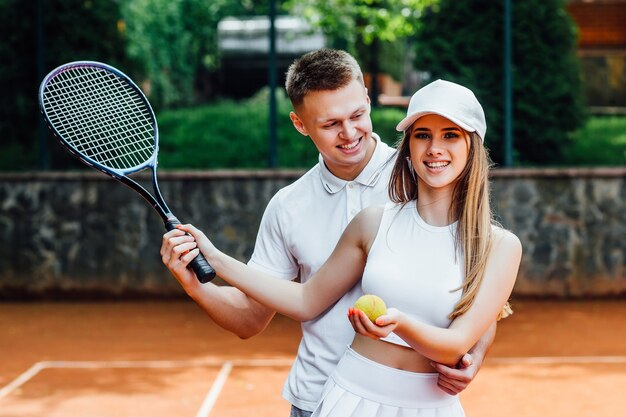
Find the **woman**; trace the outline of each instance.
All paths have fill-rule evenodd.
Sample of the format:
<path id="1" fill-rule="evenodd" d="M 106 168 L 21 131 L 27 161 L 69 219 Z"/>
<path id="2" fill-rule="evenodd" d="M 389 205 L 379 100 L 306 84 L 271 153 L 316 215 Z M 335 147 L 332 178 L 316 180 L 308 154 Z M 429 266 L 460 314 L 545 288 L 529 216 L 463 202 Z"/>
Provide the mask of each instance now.
<path id="1" fill-rule="evenodd" d="M 431 361 L 453 365 L 469 350 L 504 309 L 513 287 L 521 257 L 521 244 L 515 235 L 494 225 L 489 203 L 488 177 L 489 159 L 483 144 L 486 128 L 483 109 L 470 89 L 439 79 L 421 89 L 412 97 L 406 117 L 396 127 L 405 134 L 398 147 L 398 155 L 390 181 L 390 197 L 394 203 L 365 209 L 350 223 L 330 257 L 313 278 L 302 284 L 267 277 L 218 251 L 202 233 L 190 225 L 178 226 L 181 231 L 189 232 L 197 242 L 188 242 L 189 253 L 180 259 L 188 264 L 200 250 L 224 280 L 277 311 L 297 320 L 311 320 L 330 306 L 361 279 L 363 291 L 381 296 L 391 308 L 373 324 L 361 311 L 350 309 L 348 316 L 357 334 L 325 386 L 324 395 L 313 416 L 368 416 L 427 415 L 450 416 L 464 416 L 458 397 L 449 395 L 437 387 L 437 374 L 432 372 Z"/>

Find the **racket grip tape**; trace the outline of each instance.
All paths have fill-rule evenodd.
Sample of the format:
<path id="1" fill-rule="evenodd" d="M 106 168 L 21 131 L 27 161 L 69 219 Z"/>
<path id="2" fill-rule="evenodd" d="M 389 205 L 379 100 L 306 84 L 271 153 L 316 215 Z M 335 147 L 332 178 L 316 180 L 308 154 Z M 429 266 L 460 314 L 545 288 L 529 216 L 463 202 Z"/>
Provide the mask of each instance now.
<path id="1" fill-rule="evenodd" d="M 215 278 L 216 274 L 215 270 L 208 262 L 202 254 L 203 253 L 199 253 L 191 262 L 189 266 L 195 273 L 199 282 L 204 283 L 202 284 L 209 282 Z M 172 216 L 165 222 L 165 226 L 168 231 L 172 230 L 181 223 L 176 217 Z"/>

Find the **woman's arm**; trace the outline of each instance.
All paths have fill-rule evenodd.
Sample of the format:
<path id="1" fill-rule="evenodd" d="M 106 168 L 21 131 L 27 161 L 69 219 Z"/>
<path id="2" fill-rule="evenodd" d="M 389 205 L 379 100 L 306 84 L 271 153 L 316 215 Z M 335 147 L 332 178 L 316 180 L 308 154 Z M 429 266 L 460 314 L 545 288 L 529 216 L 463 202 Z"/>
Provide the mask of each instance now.
<path id="1" fill-rule="evenodd" d="M 439 375 L 438 380 L 438 386 L 446 392 L 452 395 L 456 395 L 466 389 L 473 380 L 479 371 L 486 356 L 495 338 L 497 323 L 494 321 L 487 331 L 470 350 L 468 353 L 464 354 L 455 366 L 449 366 L 432 361 L 432 365 Z"/>
<path id="2" fill-rule="evenodd" d="M 365 264 L 367 251 L 378 229 L 382 213 L 382 207 L 373 207 L 358 214 L 347 227 L 330 257 L 318 271 L 304 284 L 291 281 L 280 280 L 263 273 L 219 251 L 202 232 L 190 225 L 180 225 L 178 228 L 192 235 L 199 246 L 180 259 L 185 265 L 198 255 L 198 248 L 216 271 L 218 276 L 230 284 L 238 288 L 260 303 L 280 313 L 299 321 L 309 320 L 319 315 L 349 290 L 361 278 Z"/>
<path id="3" fill-rule="evenodd" d="M 384 337 L 392 331 L 402 338 L 418 352 L 436 362 L 452 366 L 474 345 L 493 323 L 511 294 L 520 263 L 522 250 L 520 240 L 510 232 L 499 230 L 488 260 L 483 281 L 470 309 L 452 322 L 449 328 L 441 328 L 427 324 L 406 315 L 396 309 L 390 308 L 387 314 L 378 318 L 375 325 L 368 320 L 362 312 L 351 310 L 353 325 L 360 333 L 376 338 Z"/>

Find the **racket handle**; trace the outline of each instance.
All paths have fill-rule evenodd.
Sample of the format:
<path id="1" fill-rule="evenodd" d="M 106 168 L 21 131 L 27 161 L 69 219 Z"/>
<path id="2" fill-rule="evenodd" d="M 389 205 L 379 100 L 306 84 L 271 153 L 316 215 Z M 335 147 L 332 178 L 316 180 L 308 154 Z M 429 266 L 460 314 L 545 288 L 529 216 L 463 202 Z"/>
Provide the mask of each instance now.
<path id="1" fill-rule="evenodd" d="M 195 273 L 199 282 L 204 283 L 210 282 L 217 275 L 213 267 L 212 267 L 200 252 L 191 262 L 189 266 Z M 170 216 L 165 223 L 165 226 L 168 231 L 172 230 L 181 223 L 176 217 Z"/>

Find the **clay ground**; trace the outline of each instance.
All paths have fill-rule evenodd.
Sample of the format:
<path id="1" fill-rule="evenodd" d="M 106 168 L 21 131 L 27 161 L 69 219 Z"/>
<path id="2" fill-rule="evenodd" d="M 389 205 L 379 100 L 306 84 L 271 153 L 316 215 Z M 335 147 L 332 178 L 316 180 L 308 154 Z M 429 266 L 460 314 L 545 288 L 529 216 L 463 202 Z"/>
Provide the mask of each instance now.
<path id="1" fill-rule="evenodd" d="M 1 303 L 0 308 L 0 417 L 46 416 L 51 417 L 187 417 L 288 416 L 289 405 L 280 397 L 281 387 L 297 348 L 300 335 L 299 325 L 287 318 L 277 316 L 264 333 L 245 342 L 213 325 L 198 307 L 187 301 L 150 302 Z M 478 377 L 461 396 L 468 417 L 535 417 L 626 416 L 626 300 L 571 302 L 514 300 L 515 315 L 500 323 L 495 343 Z"/>

